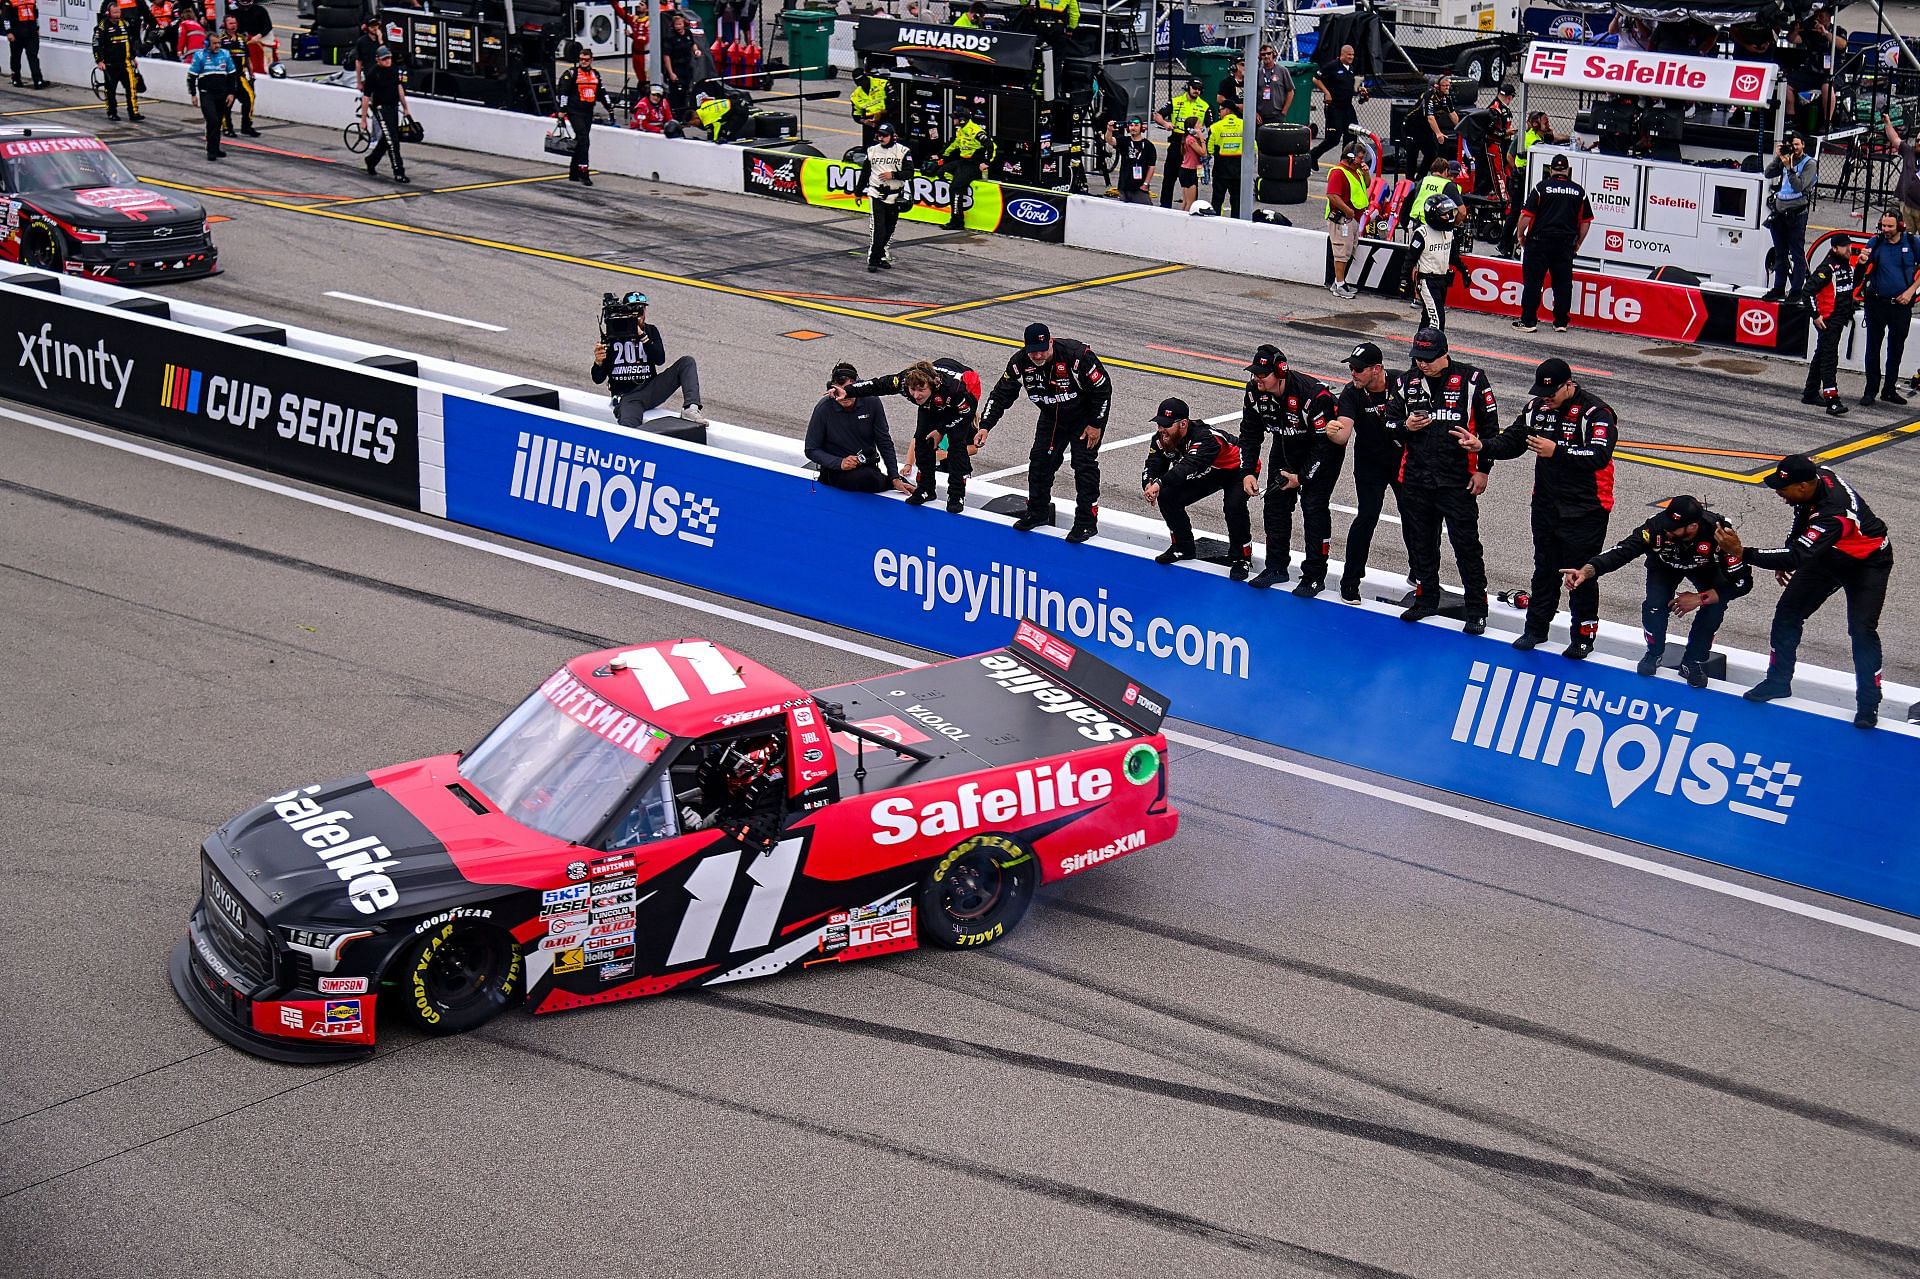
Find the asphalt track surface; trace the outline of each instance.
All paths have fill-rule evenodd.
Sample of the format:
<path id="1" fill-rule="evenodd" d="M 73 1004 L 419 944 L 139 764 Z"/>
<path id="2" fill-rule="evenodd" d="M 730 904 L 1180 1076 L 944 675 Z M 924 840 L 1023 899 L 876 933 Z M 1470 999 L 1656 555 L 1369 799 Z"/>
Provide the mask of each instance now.
<path id="1" fill-rule="evenodd" d="M 619 641 L 696 633 L 739 647 L 814 687 L 887 669 L 859 635 L 794 636 L 789 620 L 619 573 L 581 577 L 405 527 L 208 473 L 230 470 L 145 444 L 122 450 L 0 416 L 0 867 L 0 957 L 13 975 L 0 999 L 0 1260 L 21 1275 L 650 1274 L 926 1272 L 1583 1276 L 1920 1274 L 1916 946 L 1781 907 L 1831 900 L 1714 870 L 1738 897 L 1596 857 L 1613 849 L 1664 867 L 1701 865 L 1401 786 L 1422 809 L 1339 783 L 1365 777 L 1267 748 L 1175 751 L 1180 837 L 1046 892 L 1012 938 L 975 955 L 917 952 L 813 974 L 536 1019 L 517 1013 L 454 1041 L 387 1033 L 372 1061 L 303 1069 L 256 1061 L 209 1038 L 172 998 L 164 966 L 196 893 L 195 847 L 209 829 L 267 792 L 467 744 L 568 654 Z M 233 274 L 191 293 L 318 323 L 332 288 L 507 325 L 498 335 L 357 308 L 357 332 L 560 379 L 572 369 L 532 317 L 584 340 L 604 269 L 555 264 L 451 295 L 401 281 L 452 249 L 370 227 L 332 249 L 322 218 L 244 205 L 221 233 Z M 658 284 L 664 320 L 707 336 L 717 413 L 738 420 L 797 399 L 728 356 L 769 347 L 777 304 Z M 910 329 L 837 316 L 805 353 L 849 351 L 878 368 L 917 351 Z M 1129 282 L 1082 295 L 1117 312 L 1192 304 Z M 927 237 L 991 285 L 984 245 Z M 1017 305 L 966 313 L 978 332 L 1018 330 Z M 786 228 L 803 242 L 858 233 L 810 217 Z M 1122 394 L 1156 399 L 1167 375 L 1139 373 Z M 1848 917 L 1902 929 L 1911 921 L 1841 906 Z M 1898 445 L 1855 465 L 1898 466 Z"/>
<path id="2" fill-rule="evenodd" d="M 427 147 L 410 148 L 411 188 L 369 177 L 333 131 L 266 122 L 264 139 L 230 142 L 228 160 L 209 165 L 185 107 L 151 103 L 146 124 L 106 123 L 97 104 L 67 88 L 37 94 L 0 88 L 0 120 L 98 127 L 137 173 L 194 191 L 217 217 L 223 276 L 172 287 L 168 294 L 571 386 L 586 387 L 600 293 L 646 290 L 671 355 L 696 355 L 711 415 L 797 437 L 833 363 L 844 359 L 873 374 L 944 353 L 972 362 L 991 383 L 1031 319 L 1092 343 L 1114 373 L 1115 399 L 1103 463 L 1106 507 L 1150 514 L 1137 492 L 1150 415 L 1163 396 L 1182 395 L 1202 417 L 1237 412 L 1245 357 L 1262 341 L 1278 342 L 1298 368 L 1337 381 L 1353 341 L 1378 341 L 1391 361 L 1404 362 L 1414 326 L 1405 304 L 1370 296 L 1348 304 L 1319 289 L 903 223 L 891 273 L 865 272 L 866 219 L 756 198 L 697 191 L 602 174 L 588 191 L 549 167 Z M 1789 513 L 1757 479 L 1782 452 L 1828 451 L 1903 540 L 1920 522 L 1920 412 L 1882 404 L 1834 421 L 1797 403 L 1804 365 L 1593 333 L 1519 335 L 1498 318 L 1457 314 L 1451 321 L 1456 353 L 1488 369 L 1509 420 L 1523 402 L 1537 361 L 1558 353 L 1620 413 L 1623 440 L 1612 534 L 1621 537 L 1671 494 L 1691 490 L 1738 523 L 1752 544 L 1781 544 Z M 1524 587 L 1531 573 L 1530 460 L 1498 463 L 1482 505 L 1482 534 L 1494 589 Z M 1920 683 L 1920 594 L 1897 568 L 1882 625 L 1888 679 Z M 1034 410 L 1018 402 L 975 463 L 977 472 L 1022 484 Z M 1729 611 L 1721 642 L 1763 653 L 1778 588 L 1768 579 Z M 1843 611 L 1836 601 L 1809 623 L 1802 660 L 1850 670 Z M 1603 614 L 1637 628 L 1640 574 L 1626 569 L 1603 583 Z M 836 154 L 852 140 L 838 116 L 810 109 L 807 121 L 823 149 Z M 1374 564 L 1391 570 L 1405 567 L 1396 524 L 1375 537 Z M 904 438 L 905 401 L 893 402 L 895 437 Z M 394 311 L 338 294 L 471 322 Z M 1335 512 L 1336 556 L 1350 516 Z M 1056 492 L 1071 506 L 1071 475 L 1062 474 Z M 1335 501 L 1353 503 L 1350 474 Z"/>

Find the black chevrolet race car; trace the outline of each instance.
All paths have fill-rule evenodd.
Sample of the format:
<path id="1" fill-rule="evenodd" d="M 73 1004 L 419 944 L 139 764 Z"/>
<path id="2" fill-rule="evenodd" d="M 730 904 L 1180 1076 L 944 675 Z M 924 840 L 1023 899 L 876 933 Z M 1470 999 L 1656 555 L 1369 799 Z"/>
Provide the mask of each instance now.
<path id="1" fill-rule="evenodd" d="M 204 207 L 191 197 L 142 185 L 100 138 L 74 127 L 0 124 L 0 259 L 52 271 L 120 282 L 144 282 L 211 275 L 219 269 Z"/>

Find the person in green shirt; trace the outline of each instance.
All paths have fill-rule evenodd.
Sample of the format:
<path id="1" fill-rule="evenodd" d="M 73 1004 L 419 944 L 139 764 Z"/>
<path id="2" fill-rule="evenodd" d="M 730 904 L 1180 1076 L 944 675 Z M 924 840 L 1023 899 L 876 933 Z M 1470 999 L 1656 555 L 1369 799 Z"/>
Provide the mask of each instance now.
<path id="1" fill-rule="evenodd" d="M 862 126 L 862 146 L 872 146 L 876 126 L 887 117 L 887 83 L 882 73 L 869 69 L 856 83 L 849 97 L 852 117 Z"/>
<path id="2" fill-rule="evenodd" d="M 1221 217 L 1232 217 L 1246 211 L 1239 208 L 1238 202 L 1245 135 L 1245 124 L 1234 103 L 1230 98 L 1222 106 L 1220 120 L 1213 124 L 1208 134 L 1208 150 L 1212 157 L 1214 182 L 1213 201 L 1215 210 Z M 1230 202 L 1234 208 L 1233 214 L 1227 211 Z"/>
<path id="3" fill-rule="evenodd" d="M 990 161 L 992 144 L 986 130 L 986 113 L 983 109 L 961 124 L 943 153 L 950 190 L 951 205 L 949 229 L 964 229 L 964 213 L 973 182 L 981 179 L 984 165 Z"/>
<path id="4" fill-rule="evenodd" d="M 974 1 L 965 12 L 952 24 L 956 27 L 967 29 L 981 29 L 986 26 L 987 12 L 985 6 L 977 0 Z"/>

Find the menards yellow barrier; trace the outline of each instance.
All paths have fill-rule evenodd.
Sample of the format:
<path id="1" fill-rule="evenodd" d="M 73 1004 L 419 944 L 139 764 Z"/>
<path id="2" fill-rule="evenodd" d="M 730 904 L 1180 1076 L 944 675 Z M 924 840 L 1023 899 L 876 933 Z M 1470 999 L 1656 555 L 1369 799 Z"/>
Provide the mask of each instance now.
<path id="1" fill-rule="evenodd" d="M 742 152 L 745 191 L 820 207 L 867 213 L 868 201 L 858 190 L 859 164 L 777 150 L 747 149 Z M 976 180 L 963 212 L 966 229 L 1060 243 L 1066 236 L 1067 193 Z M 909 180 L 914 204 L 902 213 L 903 220 L 944 223 L 950 218 L 951 189 L 946 177 L 922 175 Z"/>

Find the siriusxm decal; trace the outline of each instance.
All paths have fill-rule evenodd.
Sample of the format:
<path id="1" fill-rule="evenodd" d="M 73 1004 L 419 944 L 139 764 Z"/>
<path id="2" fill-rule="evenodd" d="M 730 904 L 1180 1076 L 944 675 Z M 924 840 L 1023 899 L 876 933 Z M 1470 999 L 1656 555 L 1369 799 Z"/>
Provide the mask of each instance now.
<path id="1" fill-rule="evenodd" d="M 554 507 L 602 522 L 609 543 L 629 531 L 674 538 L 712 548 L 720 512 L 713 500 L 682 491 L 656 476 L 656 464 L 617 448 L 582 445 L 544 435 L 520 432 L 508 491 L 512 498 Z"/>
<path id="2" fill-rule="evenodd" d="M 1061 218 L 1060 210 L 1041 200 L 1023 197 L 1010 200 L 1006 206 L 1007 215 L 1015 220 L 1027 225 L 1038 227 L 1049 226 Z"/>

